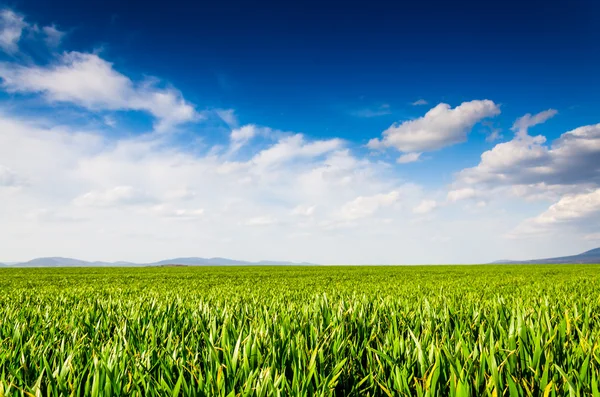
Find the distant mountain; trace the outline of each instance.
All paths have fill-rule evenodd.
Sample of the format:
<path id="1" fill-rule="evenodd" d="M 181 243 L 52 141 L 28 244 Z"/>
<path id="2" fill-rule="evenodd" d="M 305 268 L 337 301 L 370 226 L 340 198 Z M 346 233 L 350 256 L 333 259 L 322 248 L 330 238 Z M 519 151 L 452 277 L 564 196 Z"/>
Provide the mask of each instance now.
<path id="1" fill-rule="evenodd" d="M 48 257 L 44 258 L 38 258 L 25 262 L 18 263 L 11 265 L 14 267 L 98 267 L 121 266 L 140 266 L 136 264 L 125 262 L 90 262 L 71 258 L 55 257 Z"/>
<path id="2" fill-rule="evenodd" d="M 253 262 L 236 260 L 225 258 L 201 258 L 197 257 L 169 259 L 150 263 L 134 263 L 121 261 L 115 262 L 103 262 L 97 261 L 93 262 L 70 258 L 56 257 L 48 257 L 44 258 L 37 258 L 26 262 L 16 263 L 12 263 L 9 267 L 132 267 L 155 266 L 171 266 L 175 265 L 184 266 L 236 266 L 259 265 L 315 265 L 305 262 L 301 263 L 297 263 L 285 261 L 265 261 Z"/>
<path id="3" fill-rule="evenodd" d="M 285 261 L 280 261 L 262 260 L 257 262 L 243 261 L 217 257 L 213 258 L 204 258 L 193 257 L 189 258 L 179 258 L 164 260 L 148 264 L 148 266 L 178 265 L 197 266 L 234 266 L 257 265 L 270 265 L 274 266 L 281 265 L 315 265 L 313 264 L 304 262 L 300 263 Z"/>
<path id="4" fill-rule="evenodd" d="M 164 260 L 148 264 L 150 266 L 174 265 L 201 266 L 224 266 L 245 265 L 249 265 L 253 263 L 249 262 L 223 258 L 206 258 L 190 257 L 188 258 L 177 258 Z"/>
<path id="5" fill-rule="evenodd" d="M 600 264 L 600 248 L 596 248 L 582 253 L 577 255 L 568 256 L 551 258 L 538 259 L 521 261 L 508 260 L 504 260 L 493 262 L 496 264 Z"/>
<path id="6" fill-rule="evenodd" d="M 85 261 L 74 259 L 69 258 L 53 257 L 47 258 L 37 258 L 26 262 L 20 263 L 13 266 L 26 267 L 70 267 L 85 266 L 89 266 L 90 263 Z"/>

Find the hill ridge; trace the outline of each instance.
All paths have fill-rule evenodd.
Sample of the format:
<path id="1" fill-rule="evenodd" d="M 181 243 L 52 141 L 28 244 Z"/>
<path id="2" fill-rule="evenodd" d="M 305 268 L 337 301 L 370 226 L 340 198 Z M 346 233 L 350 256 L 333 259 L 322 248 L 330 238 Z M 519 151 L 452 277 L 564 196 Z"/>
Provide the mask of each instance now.
<path id="1" fill-rule="evenodd" d="M 315 265 L 315 264 L 304 262 L 276 261 L 262 261 L 252 262 L 219 257 L 208 258 L 196 257 L 180 257 L 145 263 L 136 263 L 124 261 L 105 262 L 103 261 L 87 261 L 74 258 L 56 256 L 35 258 L 30 260 L 9 265 L 0 262 L 0 266 L 9 267 L 146 267 L 170 265 L 199 266 L 227 266 L 276 265 Z"/>
<path id="2" fill-rule="evenodd" d="M 503 260 L 492 262 L 495 264 L 600 264 L 600 247 L 598 248 L 592 249 L 579 254 L 566 256 L 527 260 Z"/>

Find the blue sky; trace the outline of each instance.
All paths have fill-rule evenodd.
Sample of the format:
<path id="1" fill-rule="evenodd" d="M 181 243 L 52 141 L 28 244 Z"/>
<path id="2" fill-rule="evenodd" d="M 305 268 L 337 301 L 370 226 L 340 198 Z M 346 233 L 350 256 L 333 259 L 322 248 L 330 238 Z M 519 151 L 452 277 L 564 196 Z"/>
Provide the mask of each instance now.
<path id="1" fill-rule="evenodd" d="M 172 256 L 224 256 L 250 260 L 273 259 L 339 263 L 459 263 L 568 254 L 600 245 L 600 128 L 599 109 L 600 6 L 594 1 L 520 2 L 419 2 L 415 4 L 306 2 L 295 4 L 258 2 L 174 3 L 167 7 L 140 2 L 108 1 L 96 4 L 62 0 L 51 2 L 21 0 L 0 6 L 0 200 L 4 222 L 0 237 L 9 243 L 1 260 L 23 260 L 38 256 L 74 256 L 84 259 L 146 261 Z"/>

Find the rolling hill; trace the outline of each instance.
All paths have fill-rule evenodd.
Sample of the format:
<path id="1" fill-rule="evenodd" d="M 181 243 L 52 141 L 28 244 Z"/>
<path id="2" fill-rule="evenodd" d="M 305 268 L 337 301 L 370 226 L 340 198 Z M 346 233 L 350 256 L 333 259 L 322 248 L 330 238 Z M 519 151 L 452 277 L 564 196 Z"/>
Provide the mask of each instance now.
<path id="1" fill-rule="evenodd" d="M 136 267 L 159 266 L 171 265 L 190 266 L 238 266 L 261 265 L 315 265 L 307 262 L 299 263 L 284 261 L 272 261 L 268 260 L 255 262 L 237 260 L 225 258 L 202 258 L 198 257 L 178 258 L 168 259 L 150 263 L 136 263 L 120 261 L 116 262 L 86 261 L 72 258 L 56 257 L 45 257 L 43 258 L 37 258 L 26 262 L 14 263 L 10 265 L 4 264 L 0 264 L 0 266 L 11 267 Z"/>
<path id="2" fill-rule="evenodd" d="M 576 255 L 559 257 L 538 259 L 520 261 L 508 260 L 502 260 L 494 262 L 496 264 L 600 264 L 600 248 L 596 248 Z"/>

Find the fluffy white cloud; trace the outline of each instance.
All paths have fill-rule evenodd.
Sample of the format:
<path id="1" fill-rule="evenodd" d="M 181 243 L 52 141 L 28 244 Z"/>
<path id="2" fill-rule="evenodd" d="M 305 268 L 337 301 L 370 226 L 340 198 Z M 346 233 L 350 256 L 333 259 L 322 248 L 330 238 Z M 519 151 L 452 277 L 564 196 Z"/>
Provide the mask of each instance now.
<path id="1" fill-rule="evenodd" d="M 427 199 L 428 200 L 423 200 L 419 205 L 414 208 L 413 209 L 413 213 L 421 215 L 430 213 L 431 212 L 439 206 L 435 200 Z"/>
<path id="2" fill-rule="evenodd" d="M 18 51 L 18 43 L 21 38 L 23 30 L 28 26 L 23 16 L 16 13 L 9 9 L 0 10 L 0 48 L 6 52 L 12 54 Z"/>
<path id="3" fill-rule="evenodd" d="M 112 64 L 92 53 L 66 52 L 56 62 L 47 66 L 21 65 L 6 62 L 0 64 L 0 75 L 3 90 L 13 93 L 38 93 L 44 95 L 47 100 L 53 102 L 68 102 L 92 110 L 139 110 L 148 112 L 158 119 L 155 129 L 162 131 L 179 124 L 196 120 L 200 117 L 192 105 L 185 101 L 180 92 L 173 88 L 158 88 L 153 80 L 135 82 L 114 69 Z"/>
<path id="4" fill-rule="evenodd" d="M 478 186 L 482 188 L 488 188 L 492 186 L 514 186 L 523 185 L 540 190 L 568 185 L 600 185 L 600 124 L 595 124 L 578 128 L 563 134 L 549 146 L 544 135 L 532 136 L 525 133 L 517 134 L 513 140 L 497 145 L 492 149 L 482 154 L 480 163 L 475 167 L 466 169 L 458 173 L 455 186 Z"/>
<path id="5" fill-rule="evenodd" d="M 388 238 L 404 239 L 416 232 L 398 228 L 397 222 L 404 217 L 409 222 L 412 213 L 401 209 L 416 206 L 423 199 L 418 187 L 406 187 L 406 182 L 396 178 L 389 165 L 355 156 L 343 140 L 312 140 L 300 134 L 273 136 L 262 149 L 250 148 L 256 154 L 246 161 L 231 161 L 228 147 L 216 152 L 209 146 L 204 153 L 191 152 L 178 145 L 177 136 L 160 134 L 121 138 L 96 132 L 8 117 L 0 112 L 0 157 L 4 166 L 28 183 L 13 193 L 0 188 L 0 237 L 11 249 L 2 255 L 21 257 L 25 251 L 30 256 L 65 255 L 96 259 L 153 260 L 182 255 L 228 256 L 257 261 L 266 255 L 279 259 L 294 259 L 318 262 L 363 262 L 371 260 L 372 254 L 358 250 L 358 241 L 381 242 Z M 416 248 L 412 257 L 403 260 L 420 261 Z M 389 263 L 393 258 L 387 254 L 378 259 Z M 339 246 L 352 246 L 340 254 Z M 347 229 L 345 222 L 352 222 L 355 228 Z M 384 239 L 376 233 L 387 233 Z M 251 229 L 239 226 L 258 226 Z"/>
<path id="6" fill-rule="evenodd" d="M 586 231 L 589 233 L 597 233 L 600 229 L 600 188 L 594 191 L 572 195 L 568 195 L 563 197 L 544 212 L 537 217 L 526 220 L 515 229 L 511 235 L 514 237 L 552 233 L 568 230 L 570 233 L 574 228 L 578 231 Z"/>
<path id="7" fill-rule="evenodd" d="M 490 100 L 475 100 L 466 102 L 452 109 L 449 104 L 441 103 L 428 111 L 423 117 L 393 125 L 383 132 L 383 140 L 373 139 L 367 145 L 373 149 L 379 149 L 385 147 L 393 147 L 402 152 L 417 152 L 432 151 L 466 141 L 468 134 L 475 124 L 486 118 L 495 116 L 500 113 L 500 107 Z"/>

